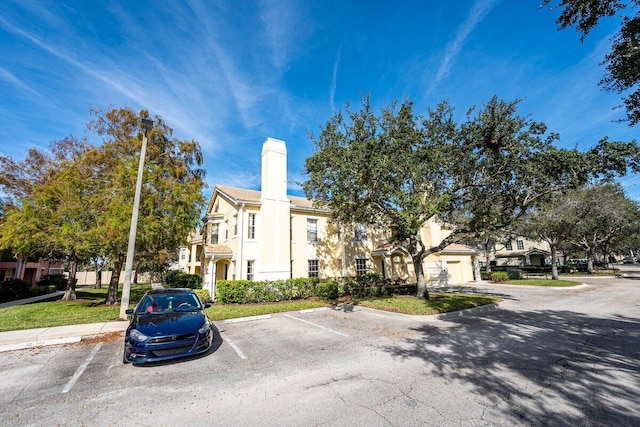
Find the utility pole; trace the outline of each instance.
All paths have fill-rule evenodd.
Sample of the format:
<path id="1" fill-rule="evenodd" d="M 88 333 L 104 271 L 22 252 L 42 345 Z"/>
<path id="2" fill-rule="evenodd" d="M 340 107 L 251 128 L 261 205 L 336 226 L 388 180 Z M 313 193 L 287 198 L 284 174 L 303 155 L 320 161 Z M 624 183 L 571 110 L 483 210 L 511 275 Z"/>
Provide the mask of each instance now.
<path id="1" fill-rule="evenodd" d="M 122 293 L 119 318 L 122 320 L 127 320 L 126 310 L 128 309 L 129 303 L 133 261 L 135 250 L 135 244 L 137 229 L 138 214 L 140 202 L 140 198 L 143 176 L 148 134 L 153 129 L 153 119 L 141 118 L 141 126 L 143 134 L 143 138 L 139 164 L 132 214 L 125 268 L 125 275 Z"/>

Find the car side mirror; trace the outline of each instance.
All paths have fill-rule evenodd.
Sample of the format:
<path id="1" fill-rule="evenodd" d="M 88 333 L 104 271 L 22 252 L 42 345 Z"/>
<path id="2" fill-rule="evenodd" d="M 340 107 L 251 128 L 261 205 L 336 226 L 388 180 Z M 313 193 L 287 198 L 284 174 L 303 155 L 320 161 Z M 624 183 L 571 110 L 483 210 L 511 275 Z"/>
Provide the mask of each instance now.
<path id="1" fill-rule="evenodd" d="M 212 304 L 210 303 L 205 303 L 204 306 L 205 309 L 211 307 Z"/>
<path id="2" fill-rule="evenodd" d="M 133 311 L 135 310 L 132 309 L 128 309 L 124 312 L 128 315 L 133 315 Z"/>

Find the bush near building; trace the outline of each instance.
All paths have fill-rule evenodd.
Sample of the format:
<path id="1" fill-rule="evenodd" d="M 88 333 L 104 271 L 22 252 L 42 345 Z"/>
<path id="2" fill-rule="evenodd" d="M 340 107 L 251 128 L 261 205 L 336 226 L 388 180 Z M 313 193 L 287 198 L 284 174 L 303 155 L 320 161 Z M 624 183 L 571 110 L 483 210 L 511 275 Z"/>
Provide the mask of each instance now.
<path id="1" fill-rule="evenodd" d="M 0 283 L 0 303 L 6 302 L 48 294 L 56 291 L 56 287 L 52 285 L 40 286 L 33 286 L 31 283 L 17 279 L 7 281 Z"/>
<path id="2" fill-rule="evenodd" d="M 351 277 L 333 279 L 299 278 L 284 280 L 268 281 L 224 280 L 216 282 L 216 293 L 217 301 L 224 304 L 231 303 L 241 304 L 302 299 L 316 297 L 326 300 L 336 300 L 344 296 L 360 298 L 376 296 L 403 295 L 411 295 L 416 293 L 416 285 L 382 279 L 379 275 L 370 273 Z"/>
<path id="3" fill-rule="evenodd" d="M 188 274 L 175 270 L 171 271 L 165 275 L 165 282 L 168 287 L 173 288 L 178 288 L 201 289 L 202 287 L 202 278 L 198 275 L 192 274 Z"/>

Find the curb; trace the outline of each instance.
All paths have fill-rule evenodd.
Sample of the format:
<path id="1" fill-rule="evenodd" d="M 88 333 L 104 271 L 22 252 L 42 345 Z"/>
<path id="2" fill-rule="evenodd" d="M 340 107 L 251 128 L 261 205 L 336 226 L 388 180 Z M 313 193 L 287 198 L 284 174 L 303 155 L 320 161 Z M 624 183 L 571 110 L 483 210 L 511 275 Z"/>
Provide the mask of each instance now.
<path id="1" fill-rule="evenodd" d="M 108 322 L 42 328 L 26 330 L 11 331 L 0 333 L 0 352 L 31 348 L 50 345 L 61 344 L 76 343 L 89 338 L 114 332 L 121 332 L 125 331 L 130 322 L 118 321 Z"/>
<path id="2" fill-rule="evenodd" d="M 0 346 L 0 353 L 9 351 L 26 349 L 44 346 L 60 344 L 77 343 L 82 340 L 82 336 L 73 336 L 71 337 L 59 338 L 44 340 L 26 342 L 10 344 Z"/>

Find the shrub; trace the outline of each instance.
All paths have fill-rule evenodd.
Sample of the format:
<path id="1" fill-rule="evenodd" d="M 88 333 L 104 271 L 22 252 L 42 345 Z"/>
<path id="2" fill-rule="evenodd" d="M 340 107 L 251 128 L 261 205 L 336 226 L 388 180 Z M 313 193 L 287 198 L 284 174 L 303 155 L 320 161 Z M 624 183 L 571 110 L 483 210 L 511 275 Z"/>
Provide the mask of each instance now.
<path id="1" fill-rule="evenodd" d="M 253 283 L 252 281 L 244 280 L 222 280 L 216 282 L 216 299 L 222 303 L 239 303 L 241 304 L 249 302 L 246 293 L 245 289 Z"/>
<path id="2" fill-rule="evenodd" d="M 194 293 L 198 296 L 200 300 L 203 304 L 211 301 L 211 298 L 210 293 L 208 289 L 194 289 Z"/>
<path id="3" fill-rule="evenodd" d="M 320 281 L 318 278 L 296 278 L 292 279 L 277 281 L 277 287 L 280 293 L 281 299 L 286 300 L 305 299 L 317 295 L 317 291 Z"/>
<path id="4" fill-rule="evenodd" d="M 66 290 L 67 284 L 67 279 L 64 275 L 60 274 L 56 274 L 52 275 L 48 275 L 42 276 L 42 278 L 38 281 L 37 286 L 55 286 L 55 290 Z"/>
<path id="5" fill-rule="evenodd" d="M 331 301 L 338 299 L 340 295 L 339 286 L 336 281 L 325 281 L 327 282 L 322 282 L 318 284 L 317 289 L 317 296 L 323 299 Z"/>
<path id="6" fill-rule="evenodd" d="M 57 288 L 53 285 L 41 286 L 34 286 L 30 283 L 17 279 L 3 282 L 0 286 L 0 302 L 5 302 L 37 296 L 55 292 Z"/>
<path id="7" fill-rule="evenodd" d="M 509 276 L 507 272 L 495 272 L 491 274 L 491 278 L 493 282 L 499 283 L 503 283 L 509 279 Z"/>
<path id="8" fill-rule="evenodd" d="M 508 279 L 511 280 L 521 280 L 523 277 L 523 270 L 519 269 L 511 269 L 507 270 Z"/>
<path id="9" fill-rule="evenodd" d="M 165 282 L 169 288 L 178 288 L 201 289 L 202 287 L 202 280 L 200 276 L 192 274 L 188 274 L 175 270 L 168 272 L 165 276 Z"/>

